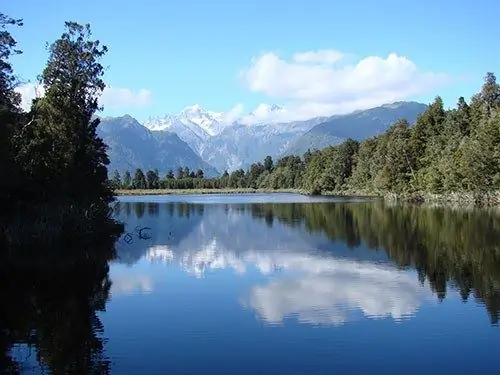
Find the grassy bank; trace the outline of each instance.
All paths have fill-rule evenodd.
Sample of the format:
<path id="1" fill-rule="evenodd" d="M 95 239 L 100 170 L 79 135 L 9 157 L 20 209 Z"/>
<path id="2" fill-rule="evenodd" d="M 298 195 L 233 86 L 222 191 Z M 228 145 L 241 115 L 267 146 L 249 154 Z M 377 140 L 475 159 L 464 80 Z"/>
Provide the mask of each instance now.
<path id="1" fill-rule="evenodd" d="M 118 196 L 135 195 L 193 195 L 216 194 L 241 194 L 264 193 L 286 193 L 307 194 L 307 192 L 299 189 L 279 189 L 275 190 L 271 189 L 262 189 L 240 188 L 234 189 L 142 189 L 120 190 L 116 190 L 115 192 Z"/>
<path id="2" fill-rule="evenodd" d="M 440 205 L 455 206 L 490 206 L 488 207 L 500 206 L 500 192 L 485 193 L 481 194 L 477 193 L 448 193 L 442 194 L 418 193 L 403 193 L 399 194 L 360 190 L 345 190 L 341 191 L 324 191 L 315 195 L 328 196 L 333 196 L 357 198 L 382 199 L 390 203 L 402 203 Z M 137 195 L 194 195 L 217 194 L 241 194 L 264 193 L 292 193 L 304 195 L 314 195 L 309 191 L 302 189 L 263 189 L 241 188 L 233 189 L 151 189 L 117 190 L 115 192 L 118 196 Z"/>
<path id="3" fill-rule="evenodd" d="M 389 193 L 384 196 L 385 200 L 393 203 L 397 203 L 401 202 L 417 204 L 425 204 L 441 206 L 475 206 L 496 207 L 500 206 L 500 191 L 495 192 L 479 193 L 466 192 L 437 194 L 423 193 L 399 194 Z"/>

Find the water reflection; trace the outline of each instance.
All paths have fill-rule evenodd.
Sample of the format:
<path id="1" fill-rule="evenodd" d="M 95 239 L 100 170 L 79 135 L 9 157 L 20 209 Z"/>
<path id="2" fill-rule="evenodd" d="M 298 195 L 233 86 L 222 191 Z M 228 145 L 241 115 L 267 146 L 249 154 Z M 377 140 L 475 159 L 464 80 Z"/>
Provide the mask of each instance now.
<path id="1" fill-rule="evenodd" d="M 436 372 L 468 373 L 494 360 L 499 335 L 487 323 L 498 324 L 500 301 L 500 217 L 496 212 L 394 207 L 371 203 L 233 204 L 145 203 L 122 202 L 116 208 L 116 216 L 127 224 L 117 242 L 112 233 L 83 245 L 68 233 L 65 244 L 2 253 L 0 278 L 3 312 L 0 324 L 0 373 L 29 373 L 32 368 L 56 374 L 161 373 L 169 372 L 260 373 L 361 373 L 402 370 L 408 373 L 422 373 L 431 361 Z M 467 364 L 453 360 L 457 352 L 469 352 Z M 245 363 L 244 368 L 232 366 L 227 359 L 228 346 L 234 363 Z M 387 360 L 387 353 L 399 351 L 397 361 Z M 476 302 L 489 318 L 477 313 Z M 133 233 L 131 242 L 123 240 L 128 233 Z M 137 235 L 146 226 L 148 236 Z M 267 328 L 279 324 L 287 329 Z M 308 329 L 321 324 L 323 329 Z M 393 322 L 403 322 L 395 328 Z"/>
<path id="2" fill-rule="evenodd" d="M 301 322 L 313 324 L 339 325 L 354 319 L 357 312 L 361 311 L 364 316 L 370 318 L 379 318 L 390 317 L 395 320 L 411 317 L 417 311 L 426 292 L 414 277 L 386 266 L 378 266 L 373 264 L 333 259 L 315 258 L 297 254 L 273 261 L 288 270 L 299 271 L 299 277 L 281 279 L 265 285 L 252 287 L 249 303 L 259 314 L 262 318 L 271 323 L 281 323 L 285 317 L 294 316 Z"/>
<path id="3" fill-rule="evenodd" d="M 305 323 L 338 325 L 362 315 L 371 318 L 391 317 L 396 320 L 415 315 L 424 299 L 443 300 L 450 291 L 458 291 L 464 302 L 471 297 L 487 309 L 492 324 L 498 324 L 500 295 L 500 215 L 485 211 L 460 211 L 434 208 L 396 207 L 371 203 L 269 204 L 227 204 L 204 205 L 184 203 L 164 203 L 148 209 L 146 203 L 126 203 L 122 205 L 134 207 L 120 211 L 129 227 L 151 226 L 152 239 L 118 246 L 119 261 L 131 264 L 143 258 L 181 268 L 197 278 L 219 269 L 231 269 L 238 274 L 257 272 L 268 277 L 258 281 L 241 299 L 244 305 L 255 310 L 261 318 L 270 323 L 280 323 L 288 316 Z M 155 214 L 140 216 L 139 212 L 150 212 Z"/>
<path id="4" fill-rule="evenodd" d="M 104 219 L 101 225 L 102 232 L 100 237 L 93 240 L 89 239 L 84 246 L 72 240 L 71 233 L 66 234 L 66 244 L 54 243 L 48 248 L 13 249 L 1 258 L 0 283 L 0 294 L 2 298 L 2 319 L 0 320 L 2 353 L 0 367 L 1 373 L 12 374 L 28 372 L 38 373 L 43 371 L 55 374 L 106 374 L 110 372 L 110 361 L 105 352 L 105 341 L 102 324 L 98 313 L 104 310 L 109 297 L 111 283 L 108 263 L 115 255 L 114 244 L 120 229 Z"/>

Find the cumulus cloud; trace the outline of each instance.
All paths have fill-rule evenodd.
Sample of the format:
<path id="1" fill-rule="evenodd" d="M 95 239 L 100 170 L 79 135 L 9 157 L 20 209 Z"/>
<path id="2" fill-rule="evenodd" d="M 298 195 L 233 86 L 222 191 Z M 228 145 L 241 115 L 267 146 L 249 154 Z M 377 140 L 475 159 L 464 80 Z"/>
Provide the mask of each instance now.
<path id="1" fill-rule="evenodd" d="M 369 56 L 361 59 L 353 64 L 344 59 L 345 54 L 335 50 L 321 50 L 296 53 L 289 62 L 275 53 L 265 53 L 253 59 L 249 67 L 240 73 L 247 88 L 252 92 L 264 94 L 273 100 L 288 101 L 281 113 L 274 121 L 285 121 L 305 119 L 317 116 L 326 116 L 350 112 L 359 109 L 364 109 L 400 100 L 406 100 L 414 96 L 433 91 L 441 86 L 451 82 L 451 77 L 444 73 L 427 71 L 418 68 L 416 64 L 407 57 L 391 52 L 387 57 Z"/>
<path id="2" fill-rule="evenodd" d="M 126 88 L 122 88 L 110 86 L 107 86 L 104 90 L 100 99 L 100 103 L 106 108 L 115 109 L 135 107 L 144 107 L 149 106 L 152 102 L 152 94 L 149 90 L 143 89 L 136 91 Z"/>
<path id="3" fill-rule="evenodd" d="M 334 50 L 318 50 L 316 51 L 311 51 L 299 53 L 295 53 L 293 56 L 293 60 L 299 63 L 317 63 L 332 64 L 337 62 L 344 58 L 344 53 Z"/>
<path id="4" fill-rule="evenodd" d="M 225 113 L 223 121 L 226 123 L 231 123 L 235 121 L 240 118 L 243 112 L 244 108 L 243 104 L 239 103 L 238 102 L 231 110 L 226 113 Z"/>
<path id="5" fill-rule="evenodd" d="M 126 88 L 122 88 L 110 86 L 106 86 L 99 100 L 100 104 L 109 109 L 125 109 L 133 107 L 146 107 L 152 103 L 152 94 L 149 90 L 143 89 L 136 91 Z M 44 90 L 42 86 L 32 83 L 26 83 L 16 88 L 16 91 L 20 93 L 22 100 L 21 105 L 24 110 L 29 110 L 33 98 L 44 96 Z"/>

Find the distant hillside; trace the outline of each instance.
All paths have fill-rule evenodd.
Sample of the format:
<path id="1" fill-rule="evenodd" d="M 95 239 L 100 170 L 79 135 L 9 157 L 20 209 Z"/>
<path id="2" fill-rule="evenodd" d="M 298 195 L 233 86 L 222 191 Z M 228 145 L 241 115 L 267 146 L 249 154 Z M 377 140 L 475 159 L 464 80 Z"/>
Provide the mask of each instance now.
<path id="1" fill-rule="evenodd" d="M 175 170 L 180 167 L 188 167 L 192 170 L 202 169 L 207 176 L 215 176 L 219 174 L 215 168 L 202 160 L 191 148 L 174 133 L 166 131 L 150 131 L 131 116 L 126 115 L 121 117 L 103 118 L 98 128 L 98 133 L 109 147 L 108 153 L 110 160 L 109 171 L 117 170 L 122 173 L 127 170 L 133 172 L 137 167 L 145 170 L 158 168 L 160 174 L 164 174 L 170 169 Z"/>
<path id="2" fill-rule="evenodd" d="M 303 135 L 285 150 L 281 155 L 302 155 L 309 149 L 321 149 L 331 145 L 339 144 L 348 138 L 352 138 L 356 140 L 362 140 L 384 132 L 387 128 L 399 119 L 404 118 L 413 123 L 420 114 L 425 111 L 427 105 L 416 102 L 396 102 L 391 104 L 387 104 L 382 106 L 345 115 L 335 116 L 315 126 Z"/>
<path id="3" fill-rule="evenodd" d="M 222 171 L 226 169 L 230 171 L 240 168 L 246 169 L 254 162 L 263 160 L 268 155 L 277 158 L 284 149 L 295 141 L 314 126 L 325 120 L 327 118 L 314 118 L 309 120 L 284 123 L 261 124 L 248 126 L 247 125 L 237 124 L 227 127 L 219 134 L 208 139 L 205 148 L 201 151 L 201 156 L 204 160 Z"/>

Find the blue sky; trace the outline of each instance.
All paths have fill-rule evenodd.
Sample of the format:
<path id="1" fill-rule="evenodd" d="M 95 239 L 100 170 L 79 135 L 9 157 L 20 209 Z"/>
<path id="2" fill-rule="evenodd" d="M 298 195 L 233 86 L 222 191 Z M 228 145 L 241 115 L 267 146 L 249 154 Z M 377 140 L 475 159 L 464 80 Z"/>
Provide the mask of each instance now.
<path id="1" fill-rule="evenodd" d="M 279 103 L 311 114 L 315 111 L 340 112 L 376 104 L 385 100 L 412 99 L 428 102 L 437 94 L 442 95 L 447 105 L 453 105 L 460 94 L 468 98 L 481 86 L 483 76 L 500 65 L 500 57 L 495 44 L 500 27 L 496 19 L 500 6 L 496 0 L 422 1 L 408 2 L 392 0 L 309 1 L 279 1 L 179 0 L 119 1 L 111 0 L 61 1 L 3 0 L 2 11 L 10 16 L 24 18 L 25 26 L 12 32 L 25 54 L 14 59 L 15 68 L 23 79 L 33 79 L 40 73 L 47 59 L 44 44 L 55 40 L 63 31 L 64 21 L 90 22 L 94 36 L 111 48 L 104 62 L 109 66 L 105 80 L 111 87 L 124 89 L 108 92 L 105 114 L 114 115 L 128 113 L 140 119 L 147 117 L 179 112 L 182 108 L 196 103 L 216 111 L 229 111 L 239 104 L 238 111 L 249 112 L 260 103 Z M 345 56 L 341 61 L 328 65 L 302 61 L 299 69 L 293 54 L 319 50 L 338 50 Z M 368 59 L 362 70 L 353 67 L 368 56 L 379 56 L 380 60 Z M 391 52 L 401 58 L 384 63 Z M 149 91 L 138 98 L 137 93 L 142 89 Z"/>

